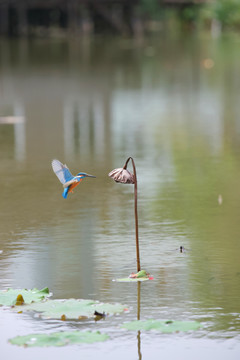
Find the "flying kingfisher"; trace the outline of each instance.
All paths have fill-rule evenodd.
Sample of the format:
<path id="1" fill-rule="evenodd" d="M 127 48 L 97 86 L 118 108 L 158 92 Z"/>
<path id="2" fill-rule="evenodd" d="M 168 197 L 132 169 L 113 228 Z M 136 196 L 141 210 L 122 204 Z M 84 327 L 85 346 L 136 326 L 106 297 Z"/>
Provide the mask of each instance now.
<path id="1" fill-rule="evenodd" d="M 86 177 L 90 177 L 95 178 L 95 176 L 82 172 L 80 172 L 75 176 L 72 175 L 68 168 L 66 164 L 64 165 L 58 160 L 54 159 L 52 162 L 52 166 L 53 170 L 60 181 L 63 184 L 64 190 L 62 194 L 63 198 L 67 198 L 69 192 L 73 192 L 73 189 L 78 185 L 79 185 L 82 180 Z"/>

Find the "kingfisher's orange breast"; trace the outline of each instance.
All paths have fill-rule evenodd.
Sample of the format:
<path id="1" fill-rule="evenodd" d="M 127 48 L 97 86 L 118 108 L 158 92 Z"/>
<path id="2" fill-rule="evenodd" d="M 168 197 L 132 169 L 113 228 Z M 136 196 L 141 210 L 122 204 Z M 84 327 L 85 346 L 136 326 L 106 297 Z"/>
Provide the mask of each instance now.
<path id="1" fill-rule="evenodd" d="M 67 192 L 72 192 L 75 187 L 79 185 L 82 180 L 81 178 L 79 182 L 76 182 L 70 185 L 69 187 L 69 191 Z"/>

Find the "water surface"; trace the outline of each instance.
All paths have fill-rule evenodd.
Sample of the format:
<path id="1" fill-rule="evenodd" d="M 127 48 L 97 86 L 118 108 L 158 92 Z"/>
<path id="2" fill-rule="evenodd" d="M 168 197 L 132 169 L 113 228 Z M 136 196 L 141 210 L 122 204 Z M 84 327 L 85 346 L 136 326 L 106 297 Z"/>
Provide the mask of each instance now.
<path id="1" fill-rule="evenodd" d="M 108 318 L 104 321 L 66 322 L 40 321 L 29 315 L 17 315 L 1 310 L 0 314 L 1 348 L 4 355 L 21 359 L 49 357 L 83 359 L 160 359 L 203 359 L 238 359 L 240 351 L 240 247 L 239 236 L 240 186 L 240 128 L 239 75 L 240 36 L 228 36 L 212 40 L 209 36 L 184 35 L 170 37 L 165 35 L 158 38 L 137 40 L 103 38 L 75 40 L 0 40 L 0 174 L 1 197 L 0 208 L 0 288 L 40 288 L 48 286 L 54 298 L 91 298 L 106 302 L 122 302 L 130 308 L 130 313 Z M 48 332 L 71 329 L 89 329 L 107 332 L 111 338 L 106 344 L 71 346 L 62 349 L 20 349 L 7 343 L 8 338 L 32 332 Z M 136 284 L 115 283 L 113 279 L 126 276 L 136 270 L 133 201 L 133 186 L 114 183 L 106 174 L 114 168 L 123 166 L 128 155 L 135 159 L 138 177 L 139 213 L 139 226 L 141 265 L 154 276 L 154 281 L 143 283 L 138 293 Z M 186 334 L 131 333 L 120 329 L 118 324 L 137 318 L 139 302 L 141 319 L 200 320 L 203 326 L 199 331 Z M 50 167 L 53 157 L 65 162 L 74 174 L 81 171 L 96 175 L 97 179 L 87 179 L 65 200 L 61 197 L 62 187 Z M 180 253 L 179 247 L 184 246 L 186 252 Z"/>

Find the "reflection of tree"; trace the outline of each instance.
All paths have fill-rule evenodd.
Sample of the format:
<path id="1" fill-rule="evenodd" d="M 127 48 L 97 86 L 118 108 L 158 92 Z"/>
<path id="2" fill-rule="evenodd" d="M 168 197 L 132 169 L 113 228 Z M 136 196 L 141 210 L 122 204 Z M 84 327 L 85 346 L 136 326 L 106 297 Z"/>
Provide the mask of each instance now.
<path id="1" fill-rule="evenodd" d="M 110 101 L 108 90 L 102 94 L 95 94 L 92 96 L 67 97 L 64 101 L 64 113 L 63 115 L 64 129 L 63 133 L 64 137 L 64 144 L 65 156 L 72 159 L 76 156 L 86 157 L 93 153 L 98 158 L 107 156 L 107 152 L 109 149 L 109 123 Z"/>
<path id="2" fill-rule="evenodd" d="M 25 126 L 24 108 L 23 104 L 22 104 L 17 101 L 9 105 L 7 96 L 5 99 L 1 99 L 0 104 L 1 113 L 0 122 L 1 129 L 0 134 L 1 139 L 0 144 L 0 152 L 2 157 L 8 156 L 12 152 L 14 146 L 14 158 L 18 161 L 24 161 L 26 153 L 25 144 Z M 4 108 L 6 109 L 4 112 Z M 5 116 L 3 116 L 5 112 Z"/>

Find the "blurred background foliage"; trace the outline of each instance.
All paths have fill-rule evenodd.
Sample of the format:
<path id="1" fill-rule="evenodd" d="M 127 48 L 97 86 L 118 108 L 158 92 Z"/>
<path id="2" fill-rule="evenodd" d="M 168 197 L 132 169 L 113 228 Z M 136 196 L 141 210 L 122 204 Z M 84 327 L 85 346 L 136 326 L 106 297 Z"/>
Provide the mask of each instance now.
<path id="1" fill-rule="evenodd" d="M 208 4 L 204 5 L 202 9 L 200 11 L 200 18 L 204 20 L 214 20 L 219 21 L 223 28 L 236 28 L 240 29 L 240 1 L 238 0 L 218 0 Z"/>
<path id="2" fill-rule="evenodd" d="M 211 28 L 213 24 L 217 24 L 224 30 L 240 30 L 240 0 L 217 0 L 204 3 L 194 3 L 178 7 L 166 7 L 160 0 L 141 0 L 140 5 L 141 13 L 150 20 L 161 20 L 179 22 L 183 24 L 191 24 L 201 28 Z"/>
<path id="3" fill-rule="evenodd" d="M 180 26 L 189 30 L 210 30 L 213 34 L 217 34 L 222 31 L 240 31 L 240 0 L 136 0 L 131 2 L 126 0 L 98 1 L 93 1 L 87 0 L 83 2 L 79 0 L 74 0 L 70 2 L 65 2 L 57 1 L 53 3 L 51 2 L 40 1 L 36 3 L 29 3 L 25 1 L 13 2 L 6 0 L 6 2 L 0 2 L 0 34 L 15 36 L 27 36 L 36 35 L 41 37 L 48 36 L 56 37 L 63 36 L 67 33 L 78 36 L 80 34 L 100 34 L 107 33 L 119 34 L 124 36 L 129 35 L 147 34 L 153 32 L 172 29 L 178 31 Z"/>

